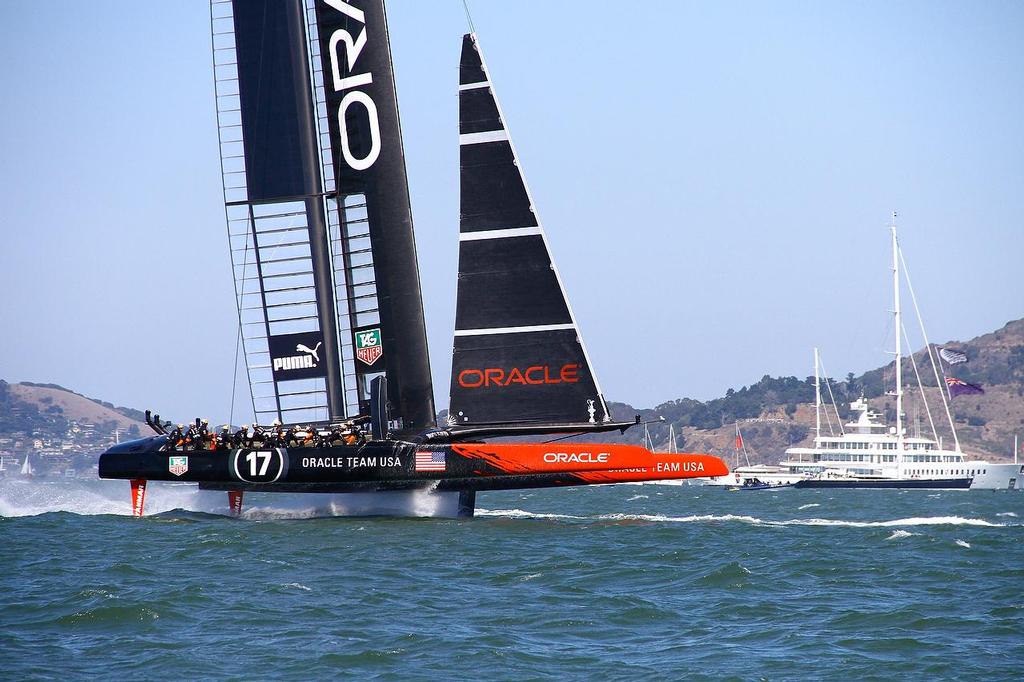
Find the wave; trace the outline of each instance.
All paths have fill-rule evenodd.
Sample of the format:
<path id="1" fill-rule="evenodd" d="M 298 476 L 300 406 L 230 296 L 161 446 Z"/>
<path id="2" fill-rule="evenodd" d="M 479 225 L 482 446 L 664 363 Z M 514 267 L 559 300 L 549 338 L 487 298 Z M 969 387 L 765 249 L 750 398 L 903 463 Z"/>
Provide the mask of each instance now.
<path id="1" fill-rule="evenodd" d="M 476 516 L 511 518 L 546 519 L 585 520 L 594 520 L 595 517 L 590 517 L 560 514 L 533 512 L 517 509 L 503 509 L 491 510 L 478 508 L 474 511 Z"/>
<path id="2" fill-rule="evenodd" d="M 802 510 L 810 508 L 818 507 L 821 505 L 818 503 L 807 503 L 809 504 L 805 504 L 798 507 L 798 510 Z"/>
<path id="3" fill-rule="evenodd" d="M 781 526 L 809 526 L 867 528 L 878 527 L 898 527 L 959 525 L 993 527 L 1004 527 L 1009 524 L 991 522 L 981 519 L 952 516 L 916 517 L 877 521 L 860 521 L 818 518 L 779 520 L 764 519 L 747 515 L 721 514 L 709 514 L 682 516 L 673 516 L 653 514 L 630 514 L 618 513 L 590 516 L 582 516 L 531 512 L 519 509 L 507 509 L 487 510 L 477 509 L 477 515 L 495 517 L 578 520 L 593 521 L 643 521 L 663 523 L 696 523 L 735 522 L 758 526 L 776 527 Z"/>
<path id="4" fill-rule="evenodd" d="M 900 539 L 913 536 L 918 534 L 907 531 L 900 529 L 895 531 L 886 539 L 891 540 Z"/>
<path id="5" fill-rule="evenodd" d="M 969 543 L 961 539 L 955 539 L 955 544 L 961 547 L 970 549 L 971 545 Z"/>
<path id="6" fill-rule="evenodd" d="M 1010 511 L 1012 512 L 1007 512 L 997 513 L 996 516 L 1001 517 L 1009 517 L 1016 518 L 1018 515 L 1014 512 Z"/>

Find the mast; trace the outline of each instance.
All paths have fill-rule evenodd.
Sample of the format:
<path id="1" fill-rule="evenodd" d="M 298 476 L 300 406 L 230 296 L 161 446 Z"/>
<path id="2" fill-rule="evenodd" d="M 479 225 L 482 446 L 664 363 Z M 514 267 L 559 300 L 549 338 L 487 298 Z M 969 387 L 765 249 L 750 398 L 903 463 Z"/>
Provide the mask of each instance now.
<path id="1" fill-rule="evenodd" d="M 818 348 L 814 347 L 814 372 L 815 400 L 815 446 L 818 446 L 821 433 L 820 423 L 821 401 L 819 369 L 819 363 Z"/>
<path id="2" fill-rule="evenodd" d="M 893 255 L 893 281 L 894 303 L 895 347 L 896 405 L 896 431 L 898 456 L 897 460 L 898 464 L 902 464 L 903 458 L 903 447 L 902 406 L 903 396 L 901 370 L 901 332 L 902 328 L 901 317 L 899 268 L 898 245 L 895 220 L 897 215 L 895 210 L 892 215 L 892 221 L 890 226 Z"/>

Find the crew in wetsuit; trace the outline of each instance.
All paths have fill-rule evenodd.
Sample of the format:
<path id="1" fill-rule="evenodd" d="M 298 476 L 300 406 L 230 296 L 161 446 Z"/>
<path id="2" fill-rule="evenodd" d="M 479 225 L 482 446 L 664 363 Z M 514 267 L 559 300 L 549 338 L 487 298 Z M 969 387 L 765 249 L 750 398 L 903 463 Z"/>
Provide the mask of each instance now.
<path id="1" fill-rule="evenodd" d="M 169 432 L 167 436 L 167 445 L 169 449 L 175 449 L 183 443 L 183 435 L 182 431 L 183 425 L 179 423 L 176 428 Z"/>
<path id="2" fill-rule="evenodd" d="M 231 449 L 232 438 L 229 425 L 224 425 L 221 430 L 220 434 L 216 438 L 214 442 L 215 448 Z"/>
<path id="3" fill-rule="evenodd" d="M 243 447 L 248 442 L 248 424 L 241 426 L 234 434 L 232 438 L 232 445 L 237 448 Z"/>
<path id="4" fill-rule="evenodd" d="M 267 444 L 268 437 L 266 431 L 258 424 L 254 422 L 252 436 L 249 438 L 248 443 L 249 447 L 256 446 L 257 442 L 261 445 Z"/>

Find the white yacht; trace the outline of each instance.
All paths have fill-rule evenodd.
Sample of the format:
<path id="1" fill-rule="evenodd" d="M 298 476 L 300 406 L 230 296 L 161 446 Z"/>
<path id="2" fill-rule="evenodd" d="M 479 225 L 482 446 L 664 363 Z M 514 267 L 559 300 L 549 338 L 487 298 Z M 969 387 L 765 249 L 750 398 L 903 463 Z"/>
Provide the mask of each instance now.
<path id="1" fill-rule="evenodd" d="M 789 475 L 798 479 L 860 482 L 866 485 L 847 487 L 969 487 L 973 489 L 1024 489 L 1024 467 L 1011 463 L 996 463 L 970 458 L 961 451 L 944 449 L 934 440 L 922 437 L 897 436 L 897 428 L 889 428 L 869 406 L 863 396 L 849 405 L 857 417 L 845 426 L 840 436 L 816 435 L 813 447 L 795 447 L 785 450 L 786 458 L 778 465 Z M 968 486 L 956 482 L 968 480 Z M 832 487 L 842 487 L 839 482 Z M 881 482 L 893 482 L 887 486 Z"/>
<path id="2" fill-rule="evenodd" d="M 954 450 L 944 449 L 940 441 L 906 433 L 904 426 L 903 403 L 900 286 L 900 266 L 901 261 L 894 220 L 891 229 L 893 256 L 895 340 L 895 391 L 891 392 L 896 401 L 896 425 L 890 428 L 862 397 L 850 404 L 856 418 L 842 426 L 837 409 L 834 414 L 840 432 L 823 435 L 821 421 L 822 407 L 819 355 L 815 348 L 815 391 L 816 413 L 815 435 L 812 447 L 791 447 L 785 451 L 786 458 L 776 466 L 767 465 L 737 466 L 729 475 L 705 480 L 708 485 L 740 486 L 750 479 L 777 485 L 793 483 L 797 487 L 948 488 L 1024 490 L 1024 466 L 1017 463 L 996 463 L 969 457 L 962 452 L 945 395 L 940 393 L 954 441 Z M 932 357 L 931 361 L 938 385 L 939 368 Z M 931 412 L 925 403 L 928 419 L 935 431 Z M 925 337 L 930 359 L 931 350 Z M 920 385 L 916 364 L 914 368 Z"/>
<path id="3" fill-rule="evenodd" d="M 939 441 L 918 436 L 908 436 L 904 427 L 901 341 L 905 334 L 902 324 L 900 292 L 900 265 L 903 261 L 897 238 L 894 213 L 890 228 L 893 254 L 895 390 L 889 394 L 895 397 L 895 427 L 888 427 L 870 407 L 863 396 L 849 405 L 857 418 L 839 429 L 841 434 L 823 436 L 821 430 L 822 403 L 819 376 L 820 361 L 815 348 L 816 427 L 813 447 L 792 447 L 785 451 L 786 459 L 778 465 L 792 475 L 803 476 L 796 487 L 848 487 L 1024 489 L 1024 468 L 1014 463 L 995 463 L 967 457 L 962 451 L 945 393 L 940 394 L 955 446 L 953 450 L 944 449 Z M 922 401 L 934 434 L 934 420 L 925 398 L 918 368 L 913 364 Z M 936 363 L 922 325 L 921 329 L 937 383 L 943 385 L 939 378 L 940 367 Z M 913 300 L 913 289 L 908 280 L 908 286 Z"/>

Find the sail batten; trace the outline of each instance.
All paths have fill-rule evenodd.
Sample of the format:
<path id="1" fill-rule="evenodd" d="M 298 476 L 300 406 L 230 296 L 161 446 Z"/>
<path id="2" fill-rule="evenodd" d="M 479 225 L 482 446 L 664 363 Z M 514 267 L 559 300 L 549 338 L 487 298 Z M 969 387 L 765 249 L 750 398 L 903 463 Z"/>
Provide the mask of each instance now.
<path id="1" fill-rule="evenodd" d="M 601 424 L 610 419 L 554 262 L 474 34 L 465 35 L 460 66 L 460 236 L 459 269 L 449 426 L 469 428 L 483 424 Z"/>

